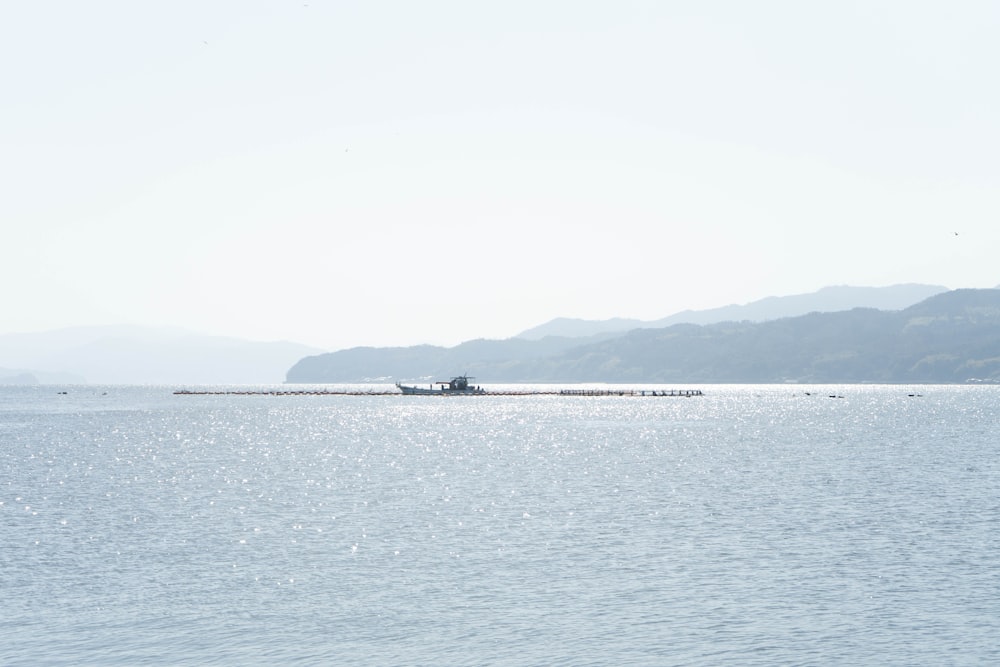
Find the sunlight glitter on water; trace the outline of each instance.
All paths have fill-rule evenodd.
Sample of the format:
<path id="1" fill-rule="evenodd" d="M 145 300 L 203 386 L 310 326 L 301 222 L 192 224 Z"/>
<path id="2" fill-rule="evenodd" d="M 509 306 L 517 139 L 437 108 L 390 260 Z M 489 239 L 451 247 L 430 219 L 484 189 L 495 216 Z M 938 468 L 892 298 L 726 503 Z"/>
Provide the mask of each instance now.
<path id="1" fill-rule="evenodd" d="M 716 664 L 721 660 L 745 664 L 989 662 L 998 656 L 1000 569 L 995 493 L 1000 472 L 993 451 L 1000 401 L 990 388 L 814 387 L 712 387 L 699 399 L 500 397 L 448 400 L 395 397 L 176 397 L 147 388 L 120 391 L 109 406 L 90 396 L 69 410 L 38 393 L 0 401 L 8 442 L 0 454 L 0 558 L 8 615 L 0 623 L 0 657 L 5 664 L 77 663 L 103 655 L 101 662 L 213 662 L 239 655 L 242 664 L 300 661 L 539 664 L 560 657 L 567 663 Z"/>

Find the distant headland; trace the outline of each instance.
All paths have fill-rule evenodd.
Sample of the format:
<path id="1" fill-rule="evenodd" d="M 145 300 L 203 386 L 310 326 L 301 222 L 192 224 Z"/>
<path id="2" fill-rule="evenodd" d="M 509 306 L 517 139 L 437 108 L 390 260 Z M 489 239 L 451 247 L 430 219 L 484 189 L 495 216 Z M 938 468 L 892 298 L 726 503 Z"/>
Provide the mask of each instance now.
<path id="1" fill-rule="evenodd" d="M 830 288 L 816 293 L 817 301 L 801 296 L 781 299 L 775 298 L 719 310 L 712 317 L 694 312 L 688 319 L 702 318 L 703 322 L 647 323 L 625 330 L 601 330 L 592 323 L 578 329 L 588 336 L 546 335 L 544 326 L 509 340 L 473 340 L 451 348 L 428 346 L 385 348 L 357 348 L 303 358 L 288 371 L 287 383 L 362 382 L 377 376 L 408 380 L 442 376 L 459 370 L 493 382 L 560 383 L 587 382 L 630 383 L 934 383 L 1000 382 L 1000 289 L 964 289 L 949 291 L 933 286 L 897 286 L 893 288 Z M 883 298 L 886 294 L 920 296 L 918 300 L 893 309 L 849 305 L 851 289 Z M 843 307 L 822 313 L 817 298 L 834 294 Z M 553 326 L 568 334 L 567 321 L 554 321 Z"/>

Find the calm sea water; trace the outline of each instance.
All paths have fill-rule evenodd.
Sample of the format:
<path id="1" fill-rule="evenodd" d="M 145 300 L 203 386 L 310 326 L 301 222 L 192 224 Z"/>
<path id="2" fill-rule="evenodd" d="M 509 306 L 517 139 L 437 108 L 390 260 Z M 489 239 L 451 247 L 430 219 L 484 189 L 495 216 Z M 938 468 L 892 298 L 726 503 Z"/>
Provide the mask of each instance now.
<path id="1" fill-rule="evenodd" d="M 172 387 L 0 387 L 0 665 L 272 664 L 363 665 L 552 665 L 997 664 L 1000 654 L 1000 387 L 706 386 L 703 398 L 603 397 L 174 396 Z"/>

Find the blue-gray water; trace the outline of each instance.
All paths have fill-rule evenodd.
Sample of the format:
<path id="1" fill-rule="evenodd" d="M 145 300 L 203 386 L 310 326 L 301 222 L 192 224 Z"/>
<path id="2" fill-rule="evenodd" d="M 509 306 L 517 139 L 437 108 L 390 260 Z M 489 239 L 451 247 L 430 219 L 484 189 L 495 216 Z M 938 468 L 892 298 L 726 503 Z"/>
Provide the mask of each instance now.
<path id="1" fill-rule="evenodd" d="M 996 664 L 1000 659 L 1000 387 L 708 386 L 701 398 L 579 397 L 174 396 L 170 387 L 0 387 L 0 665 L 273 664 L 451 665 Z"/>

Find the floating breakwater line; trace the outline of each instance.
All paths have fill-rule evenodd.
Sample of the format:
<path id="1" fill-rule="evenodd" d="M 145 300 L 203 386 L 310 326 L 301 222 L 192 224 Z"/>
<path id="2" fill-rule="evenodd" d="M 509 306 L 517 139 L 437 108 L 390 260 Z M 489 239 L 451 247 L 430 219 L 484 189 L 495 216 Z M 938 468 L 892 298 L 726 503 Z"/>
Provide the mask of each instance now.
<path id="1" fill-rule="evenodd" d="M 606 389 L 589 388 L 583 389 L 537 390 L 487 390 L 479 394 L 464 394 L 456 391 L 453 396 L 590 396 L 595 397 L 610 396 L 689 397 L 703 396 L 703 391 L 696 389 L 660 389 L 656 390 L 646 389 Z M 403 392 L 396 390 L 249 390 L 213 390 L 209 389 L 199 390 L 180 389 L 172 392 L 176 395 L 220 395 L 277 396 L 404 396 Z M 449 395 L 448 391 L 433 395 Z"/>
<path id="2" fill-rule="evenodd" d="M 557 395 L 572 396 L 652 396 L 675 397 L 688 397 L 703 396 L 702 390 L 692 390 L 688 389 L 678 390 L 674 389 L 664 390 L 627 390 L 605 389 L 566 389 L 555 392 Z"/>

